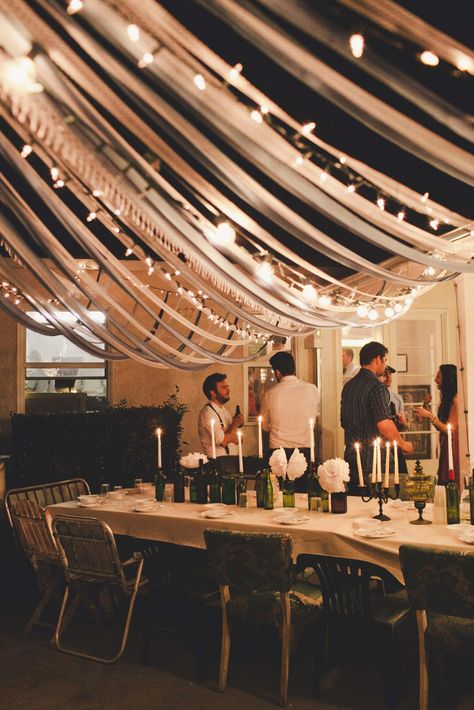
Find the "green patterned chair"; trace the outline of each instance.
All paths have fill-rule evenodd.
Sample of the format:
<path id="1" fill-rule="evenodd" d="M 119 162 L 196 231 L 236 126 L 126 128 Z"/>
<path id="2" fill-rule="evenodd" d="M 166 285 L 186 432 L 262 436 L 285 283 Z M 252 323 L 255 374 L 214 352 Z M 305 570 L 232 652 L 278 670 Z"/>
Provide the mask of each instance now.
<path id="1" fill-rule="evenodd" d="M 280 703 L 285 706 L 287 701 L 291 637 L 305 625 L 314 622 L 319 616 L 321 598 L 319 589 L 313 585 L 301 583 L 293 583 L 292 540 L 289 534 L 248 533 L 208 529 L 204 533 L 209 559 L 219 584 L 222 616 L 222 627 L 219 690 L 226 690 L 230 647 L 230 628 L 229 615 L 254 623 L 272 624 L 277 626 L 281 634 Z"/>
<path id="2" fill-rule="evenodd" d="M 439 547 L 433 547 L 402 545 L 400 549 L 400 559 L 409 598 L 416 611 L 418 628 L 419 646 L 419 708 L 425 710 L 428 706 L 428 683 L 427 650 L 436 649 L 457 655 L 474 657 L 474 553 L 462 550 L 452 551 Z"/>

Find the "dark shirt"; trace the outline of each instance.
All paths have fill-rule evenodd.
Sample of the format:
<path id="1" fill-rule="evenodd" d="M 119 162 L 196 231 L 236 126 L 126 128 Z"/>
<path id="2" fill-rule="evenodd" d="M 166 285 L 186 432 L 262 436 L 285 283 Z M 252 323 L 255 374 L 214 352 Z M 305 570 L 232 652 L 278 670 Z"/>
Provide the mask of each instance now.
<path id="1" fill-rule="evenodd" d="M 351 483 L 356 483 L 358 479 L 354 443 L 358 441 L 362 445 L 360 450 L 362 466 L 365 475 L 372 470 L 373 440 L 380 435 L 376 423 L 386 419 L 392 419 L 389 404 L 390 399 L 388 389 L 372 372 L 362 367 L 358 374 L 345 384 L 342 391 L 341 408 L 341 424 L 345 432 L 345 450 L 344 457 L 350 466 Z"/>

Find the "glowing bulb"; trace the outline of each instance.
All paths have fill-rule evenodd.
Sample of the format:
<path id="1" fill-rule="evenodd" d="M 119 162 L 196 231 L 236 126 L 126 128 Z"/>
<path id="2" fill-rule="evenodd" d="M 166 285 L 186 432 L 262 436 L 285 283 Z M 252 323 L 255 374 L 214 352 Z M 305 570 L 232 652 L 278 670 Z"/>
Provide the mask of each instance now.
<path id="1" fill-rule="evenodd" d="M 133 252 L 132 248 L 130 247 L 128 247 L 125 252 L 125 256 L 127 257 L 131 255 Z"/>
<path id="2" fill-rule="evenodd" d="M 262 104 L 260 107 L 260 112 L 264 115 L 269 113 L 269 108 L 266 104 Z"/>
<path id="3" fill-rule="evenodd" d="M 358 317 L 362 318 L 366 318 L 368 315 L 368 310 L 366 306 L 362 304 L 358 306 L 356 312 Z"/>
<path id="4" fill-rule="evenodd" d="M 409 295 L 404 298 L 404 303 L 408 306 L 410 306 L 413 302 L 414 299 L 412 295 Z"/>
<path id="5" fill-rule="evenodd" d="M 423 272 L 424 277 L 425 276 L 434 276 L 435 274 L 435 269 L 431 266 L 427 266 Z"/>
<path id="6" fill-rule="evenodd" d="M 347 162 L 347 160 L 346 156 L 342 155 L 339 158 L 340 163 L 343 165 Z"/>
<path id="7" fill-rule="evenodd" d="M 250 115 L 252 119 L 253 120 L 257 123 L 261 124 L 263 122 L 263 118 L 261 112 L 255 109 L 251 111 Z"/>
<path id="8" fill-rule="evenodd" d="M 358 33 L 357 34 L 353 34 L 350 38 L 349 42 L 352 54 L 355 58 L 359 59 L 363 54 L 365 43 L 364 36 Z"/>
<path id="9" fill-rule="evenodd" d="M 309 302 L 314 302 L 317 298 L 317 292 L 315 288 L 310 284 L 306 284 L 303 289 L 302 294 L 305 300 Z"/>
<path id="10" fill-rule="evenodd" d="M 234 243 L 236 235 L 235 230 L 229 222 L 223 221 L 218 224 L 215 231 L 214 230 L 215 239 L 218 243 L 223 245 L 228 246 Z"/>
<path id="11" fill-rule="evenodd" d="M 257 268 L 257 275 L 264 281 L 268 283 L 272 282 L 273 276 L 273 269 L 270 263 L 265 261 L 260 264 Z"/>
<path id="12" fill-rule="evenodd" d="M 303 164 L 304 162 L 304 158 L 300 155 L 299 155 L 295 158 L 294 162 L 294 166 L 299 166 Z"/>
<path id="13" fill-rule="evenodd" d="M 308 122 L 302 126 L 301 132 L 306 135 L 307 135 L 313 131 L 316 127 L 316 123 L 314 122 Z"/>
<path id="14" fill-rule="evenodd" d="M 323 294 L 318 300 L 319 305 L 324 308 L 328 307 L 331 305 L 332 301 L 331 297 L 325 294 Z"/>
<path id="15" fill-rule="evenodd" d="M 237 79 L 243 69 L 243 65 L 240 63 L 238 63 L 230 70 L 229 75 L 232 80 L 233 80 Z"/>
<path id="16" fill-rule="evenodd" d="M 352 193 L 355 192 L 355 185 L 351 184 L 347 186 L 347 191 L 348 193 Z"/>
<path id="17" fill-rule="evenodd" d="M 58 166 L 53 166 L 50 171 L 51 177 L 53 181 L 54 181 L 58 180 L 59 176 L 59 171 L 57 167 Z"/>
<path id="18" fill-rule="evenodd" d="M 324 171 L 320 173 L 319 179 L 321 183 L 325 182 L 327 180 L 328 174 Z"/>
<path id="19" fill-rule="evenodd" d="M 423 195 L 422 197 L 421 195 L 420 201 L 424 204 L 426 203 L 429 197 L 429 192 L 425 192 Z"/>
<path id="20" fill-rule="evenodd" d="M 97 213 L 93 211 L 91 211 L 88 215 L 86 219 L 87 222 L 90 222 L 96 219 L 97 215 Z"/>
<path id="21" fill-rule="evenodd" d="M 196 87 L 200 90 L 204 91 L 206 88 L 206 83 L 205 79 L 202 74 L 196 74 L 193 79 L 193 81 Z"/>
<path id="22" fill-rule="evenodd" d="M 135 24 L 129 24 L 127 28 L 127 32 L 129 39 L 133 42 L 138 42 L 140 38 L 140 28 Z"/>
<path id="23" fill-rule="evenodd" d="M 398 221 L 401 222 L 404 220 L 406 215 L 404 211 L 402 210 L 398 212 L 397 217 Z"/>
<path id="24" fill-rule="evenodd" d="M 389 306 L 385 308 L 385 314 L 386 318 L 391 318 L 394 316 L 395 312 L 393 308 Z"/>
<path id="25" fill-rule="evenodd" d="M 474 72 L 474 63 L 471 58 L 467 57 L 466 55 L 462 55 L 459 59 L 457 65 L 457 69 L 462 72 L 466 71 L 472 75 Z"/>
<path id="26" fill-rule="evenodd" d="M 378 312 L 373 308 L 369 310 L 368 315 L 369 320 L 374 321 L 378 319 Z"/>
<path id="27" fill-rule="evenodd" d="M 434 67 L 439 64 L 439 58 L 434 52 L 426 50 L 421 53 L 420 58 L 421 62 L 427 66 Z"/>
<path id="28" fill-rule="evenodd" d="M 152 266 L 150 266 L 148 270 L 148 274 L 149 276 L 153 274 L 154 270 L 154 267 Z"/>
<path id="29" fill-rule="evenodd" d="M 19 91 L 30 93 L 38 93 L 43 90 L 43 86 L 36 82 L 36 68 L 34 63 L 30 57 L 21 57 L 5 62 L 3 76 L 4 82 Z"/>
<path id="30" fill-rule="evenodd" d="M 379 208 L 379 209 L 383 211 L 385 209 L 385 205 L 386 203 L 384 198 L 381 197 L 377 199 L 377 205 Z"/>
<path id="31" fill-rule="evenodd" d="M 431 220 L 430 220 L 429 224 L 432 229 L 436 231 L 438 229 L 439 225 L 439 220 L 437 219 L 433 219 Z"/>
<path id="32" fill-rule="evenodd" d="M 83 8 L 83 4 L 82 0 L 69 0 L 68 6 L 67 9 L 67 14 L 72 15 L 78 12 Z"/>
<path id="33" fill-rule="evenodd" d="M 61 179 L 59 179 L 53 184 L 53 188 L 55 189 L 59 189 L 63 187 L 64 187 L 65 182 Z"/>
<path id="34" fill-rule="evenodd" d="M 22 158 L 27 158 L 31 153 L 33 149 L 31 145 L 29 144 L 25 144 L 22 149 L 20 154 Z"/>
<path id="35" fill-rule="evenodd" d="M 154 55 L 152 53 L 148 52 L 146 52 L 138 62 L 138 66 L 139 68 L 143 68 L 153 63 L 154 59 Z"/>

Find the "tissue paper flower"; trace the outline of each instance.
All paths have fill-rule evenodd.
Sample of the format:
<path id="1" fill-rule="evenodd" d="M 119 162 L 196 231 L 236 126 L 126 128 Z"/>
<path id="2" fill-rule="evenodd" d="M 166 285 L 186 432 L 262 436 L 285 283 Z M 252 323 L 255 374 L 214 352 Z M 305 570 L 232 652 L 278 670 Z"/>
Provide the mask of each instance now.
<path id="1" fill-rule="evenodd" d="M 348 482 L 350 477 L 349 474 L 349 464 L 342 459 L 338 458 L 328 460 L 318 467 L 318 475 L 322 488 L 329 493 L 345 492 L 344 482 Z"/>
<path id="2" fill-rule="evenodd" d="M 269 460 L 269 464 L 272 472 L 276 475 L 281 477 L 285 477 L 287 468 L 287 458 L 284 450 L 281 446 L 280 448 L 274 451 Z"/>
<path id="3" fill-rule="evenodd" d="M 292 454 L 288 463 L 286 473 L 289 480 L 292 481 L 301 476 L 306 471 L 307 467 L 307 462 L 305 456 L 296 447 Z"/>
<path id="4" fill-rule="evenodd" d="M 185 468 L 194 469 L 199 467 L 200 460 L 202 460 L 204 464 L 208 464 L 208 459 L 206 455 L 202 453 L 198 452 L 190 453 L 188 455 L 181 457 L 180 461 L 180 465 Z"/>

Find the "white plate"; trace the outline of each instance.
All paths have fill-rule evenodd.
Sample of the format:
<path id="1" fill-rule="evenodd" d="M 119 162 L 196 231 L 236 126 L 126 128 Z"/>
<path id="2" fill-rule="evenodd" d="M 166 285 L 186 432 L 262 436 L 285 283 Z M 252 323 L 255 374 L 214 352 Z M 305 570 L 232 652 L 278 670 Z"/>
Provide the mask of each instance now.
<path id="1" fill-rule="evenodd" d="M 233 511 L 220 508 L 211 510 L 207 510 L 199 514 L 201 518 L 214 519 L 218 519 L 228 517 L 233 515 Z"/>
<path id="2" fill-rule="evenodd" d="M 161 504 L 155 503 L 152 505 L 148 506 L 132 507 L 131 511 L 136 512 L 152 512 L 160 509 L 163 507 Z"/>
<path id="3" fill-rule="evenodd" d="M 374 538 L 372 539 L 384 538 L 393 535 L 396 531 L 392 528 L 382 526 L 372 529 L 366 529 L 360 528 L 355 531 L 355 535 L 366 538 Z"/>
<path id="4" fill-rule="evenodd" d="M 460 541 L 469 544 L 474 545 L 474 535 L 466 536 L 468 535 L 459 534 L 455 537 Z"/>
<path id="5" fill-rule="evenodd" d="M 94 501 L 90 503 L 86 503 L 79 501 L 78 500 L 78 505 L 79 507 L 90 508 L 98 507 L 102 505 L 103 505 L 104 501 L 100 500 L 96 501 Z"/>
<path id="6" fill-rule="evenodd" d="M 280 524 L 287 525 L 296 525 L 305 523 L 310 521 L 310 518 L 308 516 L 300 514 L 293 514 L 291 515 L 280 515 L 275 518 L 274 517 L 274 521 Z"/>
<path id="7" fill-rule="evenodd" d="M 202 506 L 206 510 L 215 510 L 222 509 L 226 508 L 226 504 L 222 503 L 207 503 Z"/>
<path id="8" fill-rule="evenodd" d="M 393 500 L 389 500 L 388 503 L 390 505 L 394 508 L 398 510 L 409 509 L 415 509 L 414 503 L 410 500 L 406 501 L 399 499 L 395 499 Z"/>
<path id="9" fill-rule="evenodd" d="M 459 524 L 454 524 L 446 525 L 447 530 L 451 533 L 457 535 L 464 533 L 471 529 L 471 525 L 468 523 L 457 523 Z"/>

